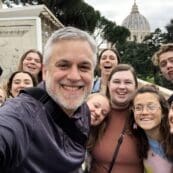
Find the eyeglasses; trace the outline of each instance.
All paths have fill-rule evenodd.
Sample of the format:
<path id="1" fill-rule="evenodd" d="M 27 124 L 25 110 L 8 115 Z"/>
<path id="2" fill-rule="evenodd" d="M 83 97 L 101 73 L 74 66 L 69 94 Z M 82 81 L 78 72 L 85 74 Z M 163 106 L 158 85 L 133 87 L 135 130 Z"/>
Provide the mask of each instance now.
<path id="1" fill-rule="evenodd" d="M 133 111 L 138 114 L 142 113 L 144 109 L 145 106 L 147 111 L 149 113 L 155 113 L 158 109 L 162 109 L 161 108 L 159 105 L 155 104 L 148 104 L 146 105 L 137 105 L 133 107 Z"/>

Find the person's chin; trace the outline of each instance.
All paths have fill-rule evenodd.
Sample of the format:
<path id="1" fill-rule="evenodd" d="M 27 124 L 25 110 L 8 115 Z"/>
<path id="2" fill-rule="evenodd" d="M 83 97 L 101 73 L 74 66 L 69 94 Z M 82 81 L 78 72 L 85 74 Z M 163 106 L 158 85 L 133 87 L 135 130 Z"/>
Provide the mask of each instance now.
<path id="1" fill-rule="evenodd" d="M 173 77 L 168 80 L 172 83 L 173 83 Z"/>
<path id="2" fill-rule="evenodd" d="M 166 75 L 165 78 L 169 81 L 173 83 L 173 75 Z"/>
<path id="3" fill-rule="evenodd" d="M 59 99 L 60 103 L 65 109 L 73 112 L 74 111 L 80 106 L 81 106 L 84 101 L 82 100 L 84 100 L 83 97 L 76 99 L 78 98 L 74 99 L 70 98 L 69 99 L 61 97 L 63 98 Z"/>

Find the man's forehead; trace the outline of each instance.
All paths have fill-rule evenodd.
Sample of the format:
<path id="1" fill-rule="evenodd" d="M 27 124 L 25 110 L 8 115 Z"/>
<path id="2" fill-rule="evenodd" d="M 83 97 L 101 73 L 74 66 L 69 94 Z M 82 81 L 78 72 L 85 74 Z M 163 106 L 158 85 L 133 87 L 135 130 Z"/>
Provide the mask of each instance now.
<path id="1" fill-rule="evenodd" d="M 160 53 L 159 60 L 170 59 L 168 58 L 173 58 L 173 51 L 169 51 L 167 52 L 163 52 L 161 55 Z"/>
<path id="2" fill-rule="evenodd" d="M 160 64 L 164 62 L 167 63 L 167 61 L 171 61 L 172 63 L 173 59 L 173 55 L 172 57 L 168 57 L 160 58 L 159 64 L 160 62 Z"/>
<path id="3" fill-rule="evenodd" d="M 88 57 L 84 58 L 80 58 L 66 57 L 58 57 L 54 60 L 57 62 L 67 63 L 78 64 L 82 64 L 80 63 L 85 64 L 91 64 L 92 62 L 93 61 L 89 58 Z"/>

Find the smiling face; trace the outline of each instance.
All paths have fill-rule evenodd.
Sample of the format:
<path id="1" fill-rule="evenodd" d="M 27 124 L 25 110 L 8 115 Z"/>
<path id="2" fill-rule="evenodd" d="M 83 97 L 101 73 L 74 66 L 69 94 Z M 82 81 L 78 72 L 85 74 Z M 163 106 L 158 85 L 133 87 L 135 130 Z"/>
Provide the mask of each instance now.
<path id="1" fill-rule="evenodd" d="M 131 71 L 118 71 L 112 75 L 111 79 L 108 85 L 109 89 L 110 96 L 111 102 L 112 107 L 115 108 L 121 109 L 122 108 L 126 108 L 129 104 L 131 100 L 136 88 L 135 81 L 134 77 Z"/>
<path id="2" fill-rule="evenodd" d="M 173 82 L 173 51 L 167 51 L 169 52 L 162 53 L 159 57 L 159 66 L 162 73 L 166 79 Z"/>
<path id="3" fill-rule="evenodd" d="M 21 72 L 19 73 L 18 73 L 13 77 L 11 87 L 10 92 L 13 97 L 15 97 L 19 94 L 20 90 L 28 87 L 33 87 L 34 84 L 33 83 L 31 76 L 29 76 L 29 74 Z"/>
<path id="4" fill-rule="evenodd" d="M 155 133 L 159 132 L 159 129 L 162 117 L 163 117 L 162 113 L 162 109 L 157 95 L 153 93 L 140 93 L 139 95 L 138 93 L 134 100 L 134 115 L 135 121 L 139 127 L 140 127 L 150 136 Z"/>
<path id="5" fill-rule="evenodd" d="M 105 50 L 107 51 L 104 51 L 100 59 L 100 65 L 99 65 L 102 75 L 109 75 L 114 67 L 118 64 L 118 61 L 117 56 L 114 52 L 110 50 Z"/>
<path id="6" fill-rule="evenodd" d="M 108 114 L 110 110 L 110 107 L 108 99 L 104 96 L 103 96 L 100 94 L 92 94 L 94 95 L 90 97 L 87 102 L 89 108 L 91 113 L 91 124 L 92 126 L 96 126 L 100 124 Z"/>
<path id="7" fill-rule="evenodd" d="M 41 60 L 38 54 L 34 52 L 31 52 L 27 54 L 23 61 L 23 71 L 26 71 L 30 73 L 34 76 L 37 76 L 41 70 L 42 64 L 41 65 Z"/>
<path id="8" fill-rule="evenodd" d="M 94 72 L 94 55 L 92 50 L 88 42 L 80 40 L 62 40 L 54 43 L 52 50 L 52 54 L 50 60 L 43 67 L 43 77 L 45 81 L 47 90 L 49 94 L 53 99 L 57 102 L 70 117 L 78 107 L 83 103 L 85 99 L 91 91 Z"/>

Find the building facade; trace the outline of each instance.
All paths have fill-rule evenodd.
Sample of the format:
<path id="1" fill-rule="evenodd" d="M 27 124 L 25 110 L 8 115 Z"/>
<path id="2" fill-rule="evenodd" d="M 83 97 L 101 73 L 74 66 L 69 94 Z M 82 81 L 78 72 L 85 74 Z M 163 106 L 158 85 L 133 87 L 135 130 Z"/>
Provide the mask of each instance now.
<path id="1" fill-rule="evenodd" d="M 1 77 L 2 82 L 7 80 L 12 72 L 13 72 L 17 69 L 20 59 L 24 52 L 30 49 L 36 49 L 42 52 L 45 44 L 50 35 L 56 30 L 64 26 L 52 13 L 45 5 L 35 5 L 37 6 L 20 7 L 0 9 L 0 64 L 3 69 L 3 73 Z"/>
<path id="2" fill-rule="evenodd" d="M 145 36 L 150 34 L 150 25 L 147 19 L 141 14 L 140 13 L 138 9 L 138 7 L 136 3 L 136 1 L 134 1 L 134 5 L 133 3 L 132 9 L 129 15 L 123 20 L 122 25 L 123 26 L 127 28 L 131 33 L 130 37 L 127 39 L 130 41 L 135 41 L 139 43 L 142 42 L 145 37 Z"/>

